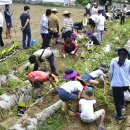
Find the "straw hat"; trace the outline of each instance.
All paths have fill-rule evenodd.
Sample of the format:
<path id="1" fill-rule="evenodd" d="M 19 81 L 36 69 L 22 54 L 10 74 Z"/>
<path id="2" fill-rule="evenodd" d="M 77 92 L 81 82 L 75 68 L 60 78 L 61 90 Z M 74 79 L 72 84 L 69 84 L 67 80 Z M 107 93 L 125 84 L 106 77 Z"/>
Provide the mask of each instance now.
<path id="1" fill-rule="evenodd" d="M 68 11 L 64 11 L 63 15 L 70 14 L 72 14 Z"/>
<path id="2" fill-rule="evenodd" d="M 54 8 L 50 11 L 58 13 L 57 9 L 55 8 Z"/>

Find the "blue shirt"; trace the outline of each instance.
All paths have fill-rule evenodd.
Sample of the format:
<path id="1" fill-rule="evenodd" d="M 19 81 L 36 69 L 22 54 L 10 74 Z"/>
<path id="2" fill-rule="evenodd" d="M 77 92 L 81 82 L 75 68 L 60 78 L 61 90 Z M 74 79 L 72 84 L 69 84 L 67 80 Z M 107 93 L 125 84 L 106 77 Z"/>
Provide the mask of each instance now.
<path id="1" fill-rule="evenodd" d="M 110 81 L 110 86 L 115 87 L 121 87 L 130 86 L 130 60 L 126 59 L 124 65 L 120 67 L 118 64 L 118 62 L 119 58 L 117 57 L 118 58 L 113 58 L 110 65 L 110 69 L 109 73 L 110 73 L 109 77 Z"/>
<path id="2" fill-rule="evenodd" d="M 7 10 L 4 11 L 4 15 L 5 19 L 7 25 L 7 23 L 12 23 L 11 18 L 11 16 L 7 15 L 11 13 Z"/>
<path id="3" fill-rule="evenodd" d="M 48 30 L 44 28 L 44 26 L 48 28 L 48 17 L 45 15 L 43 15 L 40 22 L 40 33 L 43 34 L 48 34 Z"/>

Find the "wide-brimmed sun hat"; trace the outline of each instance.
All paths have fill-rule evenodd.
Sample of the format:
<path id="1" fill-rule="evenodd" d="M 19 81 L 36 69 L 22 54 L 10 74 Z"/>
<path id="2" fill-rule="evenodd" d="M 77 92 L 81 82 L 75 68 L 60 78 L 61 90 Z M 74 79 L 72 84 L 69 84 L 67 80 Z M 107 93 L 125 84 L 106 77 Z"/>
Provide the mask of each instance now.
<path id="1" fill-rule="evenodd" d="M 98 68 L 104 71 L 108 71 L 108 67 L 104 64 L 100 64 Z"/>
<path id="2" fill-rule="evenodd" d="M 120 55 L 121 51 L 125 51 L 128 55 L 129 59 L 130 57 L 130 51 L 128 49 L 124 48 L 120 48 L 119 50 L 118 48 L 118 55 Z"/>
<path id="3" fill-rule="evenodd" d="M 63 76 L 64 79 L 68 79 L 76 77 L 76 76 L 79 74 L 71 69 L 67 69 L 66 71 L 65 69 L 65 72 Z"/>
<path id="4" fill-rule="evenodd" d="M 68 11 L 64 11 L 63 15 L 70 14 L 72 14 Z"/>
<path id="5" fill-rule="evenodd" d="M 90 97 L 94 95 L 94 92 L 92 87 L 88 87 L 86 91 L 84 91 L 84 95 L 85 94 Z"/>
<path id="6" fill-rule="evenodd" d="M 54 8 L 50 11 L 58 13 L 57 9 L 55 8 Z"/>

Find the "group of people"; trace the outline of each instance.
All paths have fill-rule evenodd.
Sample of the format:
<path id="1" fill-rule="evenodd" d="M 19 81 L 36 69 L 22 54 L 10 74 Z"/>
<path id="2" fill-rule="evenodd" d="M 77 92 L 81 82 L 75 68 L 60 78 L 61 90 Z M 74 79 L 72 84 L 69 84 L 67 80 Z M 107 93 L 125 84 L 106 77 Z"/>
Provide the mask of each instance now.
<path id="1" fill-rule="evenodd" d="M 58 94 L 60 99 L 65 103 L 64 109 L 65 119 L 67 118 L 68 113 L 68 108 L 70 101 L 76 101 L 74 112 L 74 116 L 79 116 L 83 122 L 92 122 L 99 118 L 100 118 L 100 123 L 97 130 L 104 130 L 104 125 L 105 111 L 104 109 L 96 110 L 95 112 L 94 106 L 96 102 L 94 95 L 94 86 L 99 84 L 98 77 L 102 80 L 101 84 L 104 85 L 105 78 L 108 71 L 107 65 L 102 64 L 95 70 L 94 70 L 88 74 L 81 75 L 77 72 L 76 72 L 71 69 L 67 69 L 64 73 L 63 78 L 67 80 L 66 82 L 61 85 L 57 90 L 53 81 L 58 82 L 58 74 L 54 62 L 54 55 L 53 51 L 49 47 L 51 42 L 54 49 L 55 47 L 57 38 L 59 35 L 60 30 L 59 23 L 59 19 L 56 14 L 58 13 L 57 9 L 53 8 L 53 10 L 47 9 L 45 14 L 42 17 L 40 23 L 40 32 L 43 42 L 41 48 L 32 54 L 29 58 L 30 65 L 26 67 L 27 74 L 27 78 L 30 82 L 34 90 L 34 101 L 42 97 L 42 88 L 45 82 L 49 81 L 52 86 L 57 94 Z M 110 66 L 109 73 L 110 85 L 112 89 L 115 106 L 117 112 L 116 119 L 119 120 L 123 120 L 122 110 L 125 106 L 124 97 L 124 92 L 129 90 L 130 80 L 130 76 L 129 72 L 130 68 L 130 62 L 128 59 L 130 55 L 127 49 L 122 48 L 118 50 L 118 57 L 112 59 Z M 103 37 L 103 33 L 105 25 L 106 18 L 103 16 L 102 12 L 98 7 L 96 2 L 92 7 L 89 2 L 86 8 L 86 13 L 84 14 L 83 25 L 83 29 L 87 32 L 87 36 L 94 39 L 97 43 L 94 36 L 95 28 L 97 33 L 98 39 L 99 44 L 101 44 Z M 63 27 L 61 30 L 64 41 L 62 48 L 63 57 L 65 57 L 69 54 L 73 54 L 78 55 L 77 52 L 79 47 L 75 40 L 77 34 L 73 32 L 73 21 L 70 17 L 71 13 L 65 10 L 63 14 L 64 18 Z M 30 17 L 29 11 L 31 7 L 27 6 L 24 6 L 24 12 L 20 15 L 21 25 L 21 30 L 23 34 L 23 48 L 26 49 L 30 47 L 31 40 Z M 12 26 L 11 17 L 14 14 L 9 12 L 9 5 L 5 5 L 6 9 L 4 13 L 7 20 L 6 23 L 7 26 L 6 37 L 11 39 L 10 30 Z M 0 28 L 1 34 L 0 40 L 2 40 L 3 18 L 2 14 L 0 12 Z M 92 27 L 92 33 L 88 32 L 86 26 L 89 25 Z M 106 2 L 105 7 L 105 13 L 108 13 L 108 2 Z M 43 72 L 42 63 L 45 62 L 46 70 Z M 49 62 L 51 71 L 47 70 L 48 66 L 47 61 Z M 1 47 L 5 44 L 0 41 Z M 26 43 L 26 37 L 28 37 L 28 41 Z M 87 17 L 89 14 L 89 18 Z"/>

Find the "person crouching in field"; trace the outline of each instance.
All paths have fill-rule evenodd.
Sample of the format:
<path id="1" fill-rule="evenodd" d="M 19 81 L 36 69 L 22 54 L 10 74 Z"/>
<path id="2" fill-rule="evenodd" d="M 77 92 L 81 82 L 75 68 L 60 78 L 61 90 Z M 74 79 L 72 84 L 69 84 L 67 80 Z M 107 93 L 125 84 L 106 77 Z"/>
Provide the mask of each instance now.
<path id="1" fill-rule="evenodd" d="M 41 97 L 42 89 L 43 86 L 45 81 L 46 83 L 48 80 L 56 92 L 56 89 L 53 83 L 53 79 L 56 81 L 58 81 L 58 78 L 53 74 L 48 73 L 50 72 L 35 71 L 31 72 L 30 72 L 27 77 L 31 84 L 34 90 L 34 101 L 36 101 L 36 100 L 41 98 L 42 96 Z"/>
<path id="2" fill-rule="evenodd" d="M 78 81 L 69 81 L 67 82 L 62 85 L 61 86 L 57 91 L 58 91 L 58 94 L 60 98 L 64 103 L 65 101 L 64 112 L 65 119 L 67 118 L 69 103 L 71 101 L 75 101 L 76 99 L 76 104 L 74 112 L 76 115 L 78 107 L 78 102 L 81 96 L 82 91 L 83 89 L 83 85 Z"/>
<path id="3" fill-rule="evenodd" d="M 47 48 L 48 49 L 43 49 L 37 50 L 37 51 L 33 53 L 34 54 L 29 57 L 29 61 L 31 64 L 35 64 L 34 70 L 36 71 L 37 70 L 41 70 L 42 68 L 41 66 L 43 61 L 44 62 L 46 63 L 46 67 L 47 69 L 47 62 L 45 61 L 49 60 L 48 61 L 50 64 L 51 72 L 56 75 L 58 75 L 56 71 L 56 69 L 54 63 L 54 54 L 51 50 Z"/>
<path id="4" fill-rule="evenodd" d="M 65 58 L 67 54 L 73 54 L 77 55 L 78 46 L 75 42 L 70 39 L 72 38 L 67 38 L 66 42 L 64 43 L 62 49 L 64 59 Z"/>
<path id="5" fill-rule="evenodd" d="M 86 91 L 85 90 L 83 94 L 84 98 L 80 99 L 79 104 L 79 110 L 81 111 L 80 118 L 82 121 L 88 123 L 93 122 L 99 118 L 100 118 L 100 123 L 98 127 L 98 130 L 104 130 L 104 124 L 103 126 L 105 115 L 105 110 L 103 109 L 97 110 L 99 111 L 94 111 L 94 109 L 96 101 L 94 98 L 94 93 L 93 88 L 89 87 L 88 87 Z M 91 100 L 90 98 L 91 96 L 92 98 Z M 89 100 L 88 98 L 89 97 Z"/>

